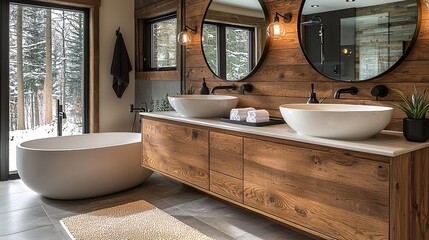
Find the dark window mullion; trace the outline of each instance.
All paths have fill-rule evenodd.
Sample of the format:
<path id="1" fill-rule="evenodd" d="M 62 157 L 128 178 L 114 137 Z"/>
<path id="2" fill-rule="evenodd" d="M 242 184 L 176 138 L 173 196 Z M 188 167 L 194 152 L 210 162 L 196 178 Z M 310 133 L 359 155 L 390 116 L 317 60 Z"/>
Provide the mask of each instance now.
<path id="1" fill-rule="evenodd" d="M 0 0 L 0 32 L 2 37 L 0 39 L 0 181 L 4 181 L 8 180 L 9 176 L 9 153 L 8 149 L 9 135 L 9 0 Z"/>
<path id="2" fill-rule="evenodd" d="M 145 24 L 144 25 L 144 36 L 145 36 L 143 40 L 144 41 L 143 44 L 145 50 L 143 56 L 144 54 L 144 68 L 145 70 L 150 69 L 151 63 L 151 58 L 149 54 L 151 54 L 152 51 L 147 51 L 147 49 L 151 49 L 151 45 L 152 38 L 148 39 L 147 40 L 147 36 L 152 36 L 152 32 L 151 25 L 147 23 Z"/>
<path id="3" fill-rule="evenodd" d="M 155 59 L 155 44 L 154 33 L 154 29 L 153 24 L 150 24 L 148 27 L 150 33 L 149 37 L 150 35 L 149 47 L 148 49 L 150 49 L 149 53 L 150 55 L 149 67 L 151 69 L 153 69 L 153 66 L 157 65 Z"/>
<path id="4" fill-rule="evenodd" d="M 89 9 L 83 9 L 84 15 L 84 67 L 83 90 L 83 103 L 84 107 L 83 112 L 83 133 L 89 133 L 90 131 L 90 74 L 90 16 Z"/>
<path id="5" fill-rule="evenodd" d="M 254 58 L 255 56 L 255 32 L 253 29 L 249 29 L 248 31 L 249 43 L 248 49 L 249 59 L 252 61 L 249 61 L 249 71 L 250 73 L 253 69 L 254 68 L 256 59 Z"/>
<path id="6" fill-rule="evenodd" d="M 222 78 L 226 78 L 227 71 L 226 66 L 227 66 L 226 59 L 226 29 L 225 25 L 218 25 L 219 32 L 218 37 L 218 43 L 219 49 L 218 47 L 219 61 L 219 76 Z M 221 49 L 224 49 L 222 52 Z"/>

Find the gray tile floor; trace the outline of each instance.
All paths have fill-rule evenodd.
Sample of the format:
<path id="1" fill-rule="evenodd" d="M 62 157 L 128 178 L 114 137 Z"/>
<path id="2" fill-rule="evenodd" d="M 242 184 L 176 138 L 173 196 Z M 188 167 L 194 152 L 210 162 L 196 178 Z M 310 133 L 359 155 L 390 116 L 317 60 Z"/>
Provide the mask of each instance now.
<path id="1" fill-rule="evenodd" d="M 138 187 L 122 192 L 98 198 L 72 201 L 64 201 L 48 199 L 40 196 L 25 186 L 21 180 L 17 180 L 6 182 L 0 182 L 0 240 L 13 239 L 29 239 L 34 240 L 41 239 L 45 240 L 56 239 L 69 239 L 59 222 L 63 218 L 103 208 L 110 207 L 138 200 L 145 200 L 194 228 L 215 239 L 244 239 L 248 240 L 259 239 L 310 240 L 311 238 L 289 229 L 284 226 L 271 221 L 261 216 L 231 205 L 220 200 L 210 197 L 203 193 L 157 174 L 153 174 L 150 178 Z"/>

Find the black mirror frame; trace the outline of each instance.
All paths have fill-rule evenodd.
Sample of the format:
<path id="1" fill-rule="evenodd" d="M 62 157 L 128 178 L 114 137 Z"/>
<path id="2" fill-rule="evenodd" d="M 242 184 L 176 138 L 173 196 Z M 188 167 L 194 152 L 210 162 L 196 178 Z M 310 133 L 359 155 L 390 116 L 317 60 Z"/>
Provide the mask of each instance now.
<path id="1" fill-rule="evenodd" d="M 367 79 L 361 80 L 342 80 L 333 78 L 318 70 L 308 58 L 301 40 L 301 25 L 300 27 L 302 16 L 302 11 L 307 0 L 303 0 L 301 4 L 298 16 L 297 23 L 298 39 L 300 44 L 301 50 L 307 61 L 315 71 L 327 78 L 337 81 L 342 82 L 363 82 L 373 80 L 377 78 L 381 77 L 387 74 L 393 70 L 403 62 L 410 52 L 414 46 L 417 40 L 420 33 L 421 23 L 422 17 L 421 2 L 420 0 L 416 0 L 417 6 L 417 21 L 416 26 L 413 37 L 409 45 L 401 57 L 390 67 L 385 71 L 373 77 Z"/>
<path id="2" fill-rule="evenodd" d="M 204 24 L 206 17 L 208 11 L 213 0 L 210 0 L 209 4 L 208 4 L 203 17 L 200 28 L 201 29 L 200 33 L 200 37 L 201 41 L 200 41 L 202 53 L 206 64 L 215 77 L 224 81 L 235 82 L 241 81 L 250 78 L 260 67 L 264 61 L 268 52 L 270 44 L 271 41 L 269 36 L 268 36 L 264 30 L 266 37 L 264 48 L 264 49 L 258 62 L 254 68 L 243 78 L 235 80 L 230 80 L 224 79 L 219 76 L 213 71 L 209 65 L 204 52 L 203 39 L 202 41 L 203 37 Z M 266 22 L 265 27 L 267 27 L 270 23 L 269 14 L 267 9 L 263 1 L 264 0 L 258 0 L 259 4 L 260 4 L 265 16 Z"/>

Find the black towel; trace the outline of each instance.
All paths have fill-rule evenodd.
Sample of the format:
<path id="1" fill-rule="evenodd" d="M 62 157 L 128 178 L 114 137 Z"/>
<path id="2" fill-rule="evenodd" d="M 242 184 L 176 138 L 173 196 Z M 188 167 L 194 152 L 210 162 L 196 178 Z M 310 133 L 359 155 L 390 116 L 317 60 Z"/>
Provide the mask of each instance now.
<path id="1" fill-rule="evenodd" d="M 113 88 L 118 98 L 121 98 L 123 94 L 129 83 L 129 73 L 132 69 L 132 67 L 127 51 L 122 35 L 118 30 L 115 36 L 117 36 L 115 46 L 112 64 L 111 67 L 111 75 L 113 75 Z"/>

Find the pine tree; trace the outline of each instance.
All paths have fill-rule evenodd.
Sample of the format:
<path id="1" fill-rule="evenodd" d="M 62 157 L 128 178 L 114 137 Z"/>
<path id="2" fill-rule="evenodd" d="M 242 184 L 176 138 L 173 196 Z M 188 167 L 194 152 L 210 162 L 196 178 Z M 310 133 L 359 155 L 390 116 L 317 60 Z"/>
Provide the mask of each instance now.
<path id="1" fill-rule="evenodd" d="M 24 102 L 24 85 L 23 62 L 23 23 L 22 25 L 23 19 L 23 10 L 21 5 L 18 5 L 17 10 L 17 22 L 16 27 L 17 35 L 16 44 L 17 52 L 16 56 L 17 60 L 17 130 L 21 130 L 25 129 L 25 125 Z"/>
<path id="2" fill-rule="evenodd" d="M 23 16 L 23 31 L 25 34 L 23 38 L 23 46 L 24 52 L 23 56 L 24 62 L 24 88 L 27 94 L 27 98 L 29 110 L 29 115 L 27 116 L 30 124 L 29 128 L 33 128 L 40 125 L 40 117 L 39 104 L 41 95 L 39 93 L 43 85 L 46 73 L 45 58 L 46 54 L 45 49 L 45 15 L 46 11 L 44 9 L 36 7 L 25 7 L 25 13 Z"/>
<path id="3" fill-rule="evenodd" d="M 46 68 L 46 72 L 44 84 L 44 124 L 49 124 L 52 120 L 52 66 L 52 28 L 52 16 L 51 9 L 46 9 L 46 29 L 45 33 L 46 39 L 46 64 L 45 62 Z"/>
<path id="4" fill-rule="evenodd" d="M 9 129 L 13 131 L 17 129 L 17 43 L 16 39 L 17 33 L 17 6 L 12 4 L 10 6 L 9 24 L 9 28 L 10 32 L 9 37 L 9 68 L 9 114 L 10 118 L 9 123 L 10 124 Z"/>

